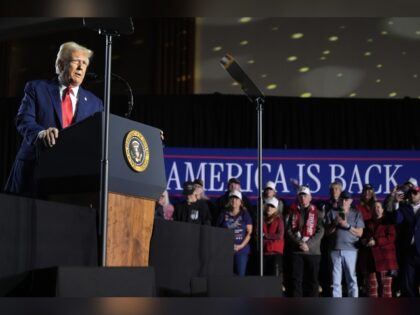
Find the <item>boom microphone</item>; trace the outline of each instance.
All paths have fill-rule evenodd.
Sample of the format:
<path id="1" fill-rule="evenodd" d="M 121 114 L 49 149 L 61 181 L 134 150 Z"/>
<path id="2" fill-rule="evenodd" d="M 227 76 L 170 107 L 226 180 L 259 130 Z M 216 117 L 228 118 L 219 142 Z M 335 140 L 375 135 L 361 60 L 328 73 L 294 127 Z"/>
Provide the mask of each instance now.
<path id="1" fill-rule="evenodd" d="M 253 103 L 255 101 L 259 98 L 264 100 L 264 95 L 252 81 L 235 60 L 230 54 L 226 54 L 225 56 L 221 58 L 220 62 L 222 66 L 231 76 L 241 87 L 244 92 Z"/>

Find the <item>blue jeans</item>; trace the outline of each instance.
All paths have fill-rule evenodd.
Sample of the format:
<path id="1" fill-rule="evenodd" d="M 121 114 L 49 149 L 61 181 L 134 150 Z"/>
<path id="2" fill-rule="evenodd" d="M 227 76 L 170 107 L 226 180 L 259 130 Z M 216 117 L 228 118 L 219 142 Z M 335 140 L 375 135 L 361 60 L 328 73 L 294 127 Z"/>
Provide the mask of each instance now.
<path id="1" fill-rule="evenodd" d="M 332 274 L 332 297 L 342 297 L 342 289 L 341 285 L 342 281 L 342 272 L 344 271 L 345 278 L 349 297 L 358 297 L 359 294 L 356 273 L 356 269 L 357 251 L 351 250 L 332 250 L 330 254 L 333 267 Z"/>
<path id="2" fill-rule="evenodd" d="M 237 254 L 237 252 L 234 256 L 234 269 L 236 274 L 240 276 L 245 276 L 246 272 L 247 265 L 248 259 L 248 254 Z"/>

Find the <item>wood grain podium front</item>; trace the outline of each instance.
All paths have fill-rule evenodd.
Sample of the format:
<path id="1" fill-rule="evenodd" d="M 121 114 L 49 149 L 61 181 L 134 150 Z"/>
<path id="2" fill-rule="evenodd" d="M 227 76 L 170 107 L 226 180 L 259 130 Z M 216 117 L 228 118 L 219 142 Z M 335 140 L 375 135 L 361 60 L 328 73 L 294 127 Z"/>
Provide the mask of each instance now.
<path id="1" fill-rule="evenodd" d="M 155 201 L 142 198 L 113 193 L 108 193 L 108 212 L 107 247 L 106 266 L 148 266 L 149 261 L 150 243 L 153 227 Z"/>
<path id="2" fill-rule="evenodd" d="M 110 114 L 109 141 L 109 161 L 107 225 L 106 254 L 106 266 L 136 266 L 143 267 L 148 266 L 151 236 L 153 228 L 155 201 L 166 188 L 166 180 L 163 157 L 163 151 L 159 129 Z M 40 196 L 50 200 L 88 206 L 99 209 L 99 202 L 101 159 L 101 132 L 103 113 L 97 113 L 92 117 L 61 131 L 56 145 L 52 148 L 39 148 L 39 164 L 37 168 L 37 180 Z"/>

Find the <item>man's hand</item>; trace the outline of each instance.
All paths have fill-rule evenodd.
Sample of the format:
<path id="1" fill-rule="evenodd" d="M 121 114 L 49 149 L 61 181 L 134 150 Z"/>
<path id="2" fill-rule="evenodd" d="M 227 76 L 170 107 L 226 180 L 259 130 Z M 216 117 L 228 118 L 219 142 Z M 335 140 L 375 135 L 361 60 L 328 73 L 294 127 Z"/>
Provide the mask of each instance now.
<path id="1" fill-rule="evenodd" d="M 59 132 L 57 128 L 51 127 L 47 129 L 40 132 L 38 136 L 38 139 L 43 141 L 44 145 L 47 146 L 51 147 L 55 145 L 56 144 L 56 140 L 58 137 Z"/>

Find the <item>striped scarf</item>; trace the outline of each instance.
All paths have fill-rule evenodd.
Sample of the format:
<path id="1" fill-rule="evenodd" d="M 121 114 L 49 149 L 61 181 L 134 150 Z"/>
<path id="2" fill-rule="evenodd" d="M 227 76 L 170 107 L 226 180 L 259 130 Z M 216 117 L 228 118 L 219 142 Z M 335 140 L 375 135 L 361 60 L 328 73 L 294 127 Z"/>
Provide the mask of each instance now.
<path id="1" fill-rule="evenodd" d="M 292 228 L 293 233 L 299 232 L 303 238 L 309 238 L 315 234 L 315 230 L 317 223 L 317 211 L 315 206 L 311 205 L 308 207 L 306 221 L 304 217 L 302 226 L 301 223 L 301 213 L 303 210 L 298 205 L 294 204 L 290 208 L 290 212 Z"/>

